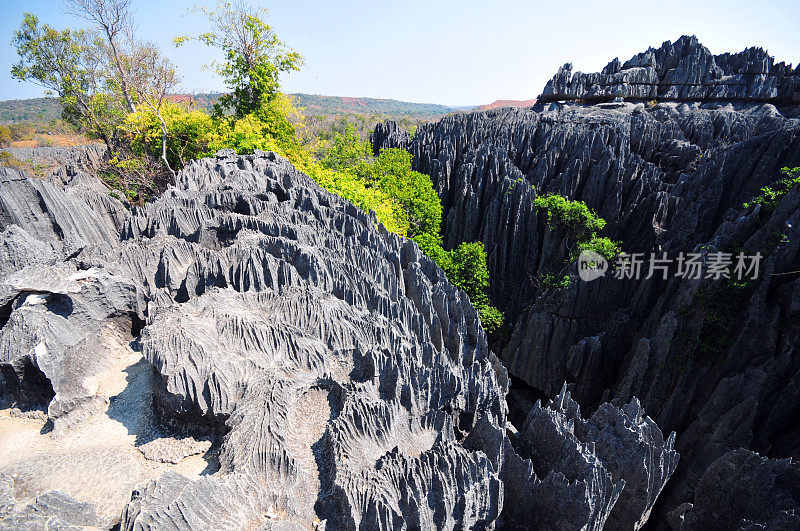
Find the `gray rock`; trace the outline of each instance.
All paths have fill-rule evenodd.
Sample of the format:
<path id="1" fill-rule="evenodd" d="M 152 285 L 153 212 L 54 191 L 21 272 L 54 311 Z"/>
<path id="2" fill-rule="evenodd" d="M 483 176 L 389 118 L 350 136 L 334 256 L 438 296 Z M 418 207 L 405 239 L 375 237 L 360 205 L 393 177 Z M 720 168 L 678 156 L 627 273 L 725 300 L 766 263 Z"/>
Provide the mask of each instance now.
<path id="1" fill-rule="evenodd" d="M 180 174 L 177 187 L 131 218 L 123 237 L 165 250 L 179 239 L 189 243 L 192 252 L 181 283 L 163 278 L 143 279 L 162 295 L 152 299 L 141 341 L 143 353 L 162 376 L 163 387 L 157 394 L 161 414 L 179 424 L 203 426 L 225 436 L 220 454 L 221 472 L 189 487 L 176 479 L 164 479 L 145 490 L 128 509 L 122 526 L 163 525 L 179 517 L 200 525 L 209 523 L 206 501 L 218 498 L 237 508 L 234 514 L 220 508 L 234 527 L 263 518 L 302 525 L 323 518 L 332 526 L 395 527 L 465 526 L 496 520 L 503 503 L 498 461 L 491 462 L 479 448 L 468 450 L 460 444 L 477 418 L 487 418 L 501 441 L 505 425 L 504 372 L 489 352 L 475 313 L 465 296 L 447 283 L 441 271 L 412 245 L 374 225 L 374 220 L 321 189 L 285 162 L 270 154 L 239 158 L 224 156 L 193 163 Z M 124 255 L 125 261 L 146 260 L 146 252 Z M 163 506 L 164 497 L 177 496 Z"/>
<path id="2" fill-rule="evenodd" d="M 613 408 L 580 424 L 553 405 L 551 430 L 515 435 L 507 423 L 507 372 L 488 347 L 475 310 L 416 245 L 387 232 L 374 218 L 324 190 L 271 152 L 242 157 L 222 154 L 190 164 L 160 199 L 123 217 L 118 237 L 101 251 L 89 245 L 68 256 L 57 235 L 35 220 L 60 219 L 65 204 L 74 205 L 76 230 L 117 236 L 113 223 L 88 206 L 86 196 L 72 194 L 70 184 L 16 182 L 8 194 L 17 200 L 23 191 L 44 189 L 50 198 L 27 218 L 8 207 L 8 217 L 21 223 L 5 225 L 7 275 L 3 280 L 9 315 L 0 333 L 3 393 L 15 395 L 17 403 L 44 401 L 58 437 L 81 433 L 107 404 L 90 377 L 102 373 L 107 359 L 127 341 L 136 340 L 154 372 L 152 403 L 119 394 L 116 399 L 146 409 L 143 422 L 151 417 L 174 431 L 169 435 L 153 434 L 136 447 L 147 463 L 180 463 L 199 452 L 219 454 L 219 468 L 196 480 L 170 470 L 135 491 L 122 513 L 121 528 L 325 528 L 484 528 L 515 522 L 602 528 L 612 514 L 631 527 L 642 521 L 671 470 L 671 445 L 633 403 L 624 411 Z M 533 448 L 563 445 L 567 457 L 534 463 L 544 471 L 540 480 L 529 457 Z M 24 266 L 22 257 L 47 243 L 54 245 L 41 263 Z M 643 497 L 620 504 L 623 480 L 637 486 Z M 599 448 L 620 447 L 619 460 L 594 451 L 593 436 Z M 644 447 L 663 461 L 661 469 L 642 455 Z M 515 512 L 536 506 L 534 515 Z"/>
<path id="3" fill-rule="evenodd" d="M 504 109 L 450 117 L 420 127 L 411 139 L 389 134 L 392 126 L 380 126 L 375 135 L 383 147 L 407 147 L 414 157 L 413 168 L 430 175 L 444 205 L 444 245 L 450 249 L 465 241 L 482 241 L 488 254 L 492 301 L 505 312 L 513 332 L 500 354 L 510 374 L 535 394 L 556 397 L 560 382 L 569 381 L 576 401 L 591 412 L 613 398 L 627 404 L 635 395 L 664 432 L 677 432 L 675 447 L 683 458 L 653 510 L 661 517 L 694 496 L 694 484 L 711 462 L 732 449 L 746 447 L 770 457 L 800 456 L 796 424 L 800 379 L 794 348 L 800 339 L 797 265 L 800 261 L 800 191 L 785 194 L 774 210 L 746 209 L 742 205 L 781 177 L 780 168 L 800 166 L 800 125 L 797 104 L 662 102 L 652 107 L 614 103 L 612 108 L 576 104 L 537 106 L 531 109 Z M 618 241 L 628 253 L 707 253 L 742 249 L 763 254 L 759 278 L 742 291 L 707 280 L 644 278 L 633 282 L 605 277 L 590 283 L 578 281 L 575 269 L 567 270 L 575 279 L 570 287 L 552 291 L 540 289 L 541 275 L 559 269 L 570 254 L 565 232 L 551 229 L 533 204 L 537 194 L 556 193 L 584 202 L 609 223 L 602 234 Z M 728 319 L 720 332 L 700 300 L 707 290 L 717 295 L 711 307 Z"/>
<path id="4" fill-rule="evenodd" d="M 651 48 L 622 64 L 617 57 L 600 72 L 588 74 L 578 72 L 572 73 L 572 64 L 564 64 L 547 84 L 538 101 L 543 102 L 570 100 L 599 101 L 623 98 L 635 100 L 706 101 L 754 101 L 797 104 L 800 100 L 800 67 L 792 70 L 790 65 L 776 62 L 764 49 L 752 47 L 735 54 L 712 55 L 694 36 L 683 36 L 674 42 L 665 41 L 659 49 Z"/>
<path id="5" fill-rule="evenodd" d="M 0 362 L 6 392 L 12 394 L 18 404 L 29 407 L 47 407 L 49 416 L 58 432 L 65 430 L 68 426 L 107 408 L 107 398 L 98 395 L 96 376 L 118 349 L 127 343 L 133 323 L 142 316 L 144 302 L 140 292 L 131 281 L 98 269 L 78 270 L 72 262 L 51 266 L 29 266 L 9 276 L 2 285 L 13 295 L 12 310 L 0 333 Z"/>
<path id="6" fill-rule="evenodd" d="M 0 474 L 0 526 L 4 529 L 30 529 L 57 530 L 95 528 L 108 527 L 108 523 L 102 521 L 91 504 L 79 502 L 60 491 L 52 491 L 39 495 L 29 504 L 20 503 L 16 500 L 13 480 L 7 476 Z"/>
<path id="7" fill-rule="evenodd" d="M 187 457 L 204 453 L 210 450 L 212 446 L 212 442 L 208 440 L 197 440 L 192 437 L 188 437 L 179 439 L 168 437 L 153 440 L 143 445 L 138 448 L 145 458 L 151 461 L 157 461 L 163 463 L 168 463 L 177 464 Z"/>
<path id="8" fill-rule="evenodd" d="M 21 161 L 28 161 L 32 164 L 56 169 L 60 167 L 68 167 L 75 171 L 94 172 L 100 168 L 107 151 L 105 144 L 90 144 L 81 146 L 59 147 L 28 147 L 16 148 L 10 147 L 1 149 Z"/>
<path id="9" fill-rule="evenodd" d="M 115 246 L 119 239 L 118 234 L 105 220 L 82 199 L 62 192 L 59 188 L 49 182 L 27 178 L 24 174 L 9 168 L 0 168 L 0 231 L 5 231 L 14 224 L 34 238 L 48 244 L 56 244 L 65 256 L 77 253 L 90 246 L 105 251 Z"/>
<path id="10" fill-rule="evenodd" d="M 675 437 L 673 432 L 666 441 L 656 425 L 644 412 L 635 398 L 623 410 L 605 402 L 589 419 L 582 419 L 578 404 L 572 400 L 565 384 L 558 396 L 544 408 L 538 401 L 529 413 L 519 433 L 511 439 L 517 454 L 530 462 L 530 468 L 522 467 L 522 474 L 514 481 L 505 476 L 507 491 L 515 502 L 509 505 L 510 523 L 519 526 L 533 525 L 538 528 L 639 529 L 644 525 L 658 496 L 677 465 L 679 455 L 673 450 Z"/>
<path id="11" fill-rule="evenodd" d="M 693 503 L 682 507 L 680 513 L 675 515 L 673 529 L 696 530 L 713 528 L 730 529 L 800 529 L 800 467 L 790 459 L 768 459 L 743 449 L 739 449 L 727 453 L 713 462 L 707 469 L 698 483 Z"/>

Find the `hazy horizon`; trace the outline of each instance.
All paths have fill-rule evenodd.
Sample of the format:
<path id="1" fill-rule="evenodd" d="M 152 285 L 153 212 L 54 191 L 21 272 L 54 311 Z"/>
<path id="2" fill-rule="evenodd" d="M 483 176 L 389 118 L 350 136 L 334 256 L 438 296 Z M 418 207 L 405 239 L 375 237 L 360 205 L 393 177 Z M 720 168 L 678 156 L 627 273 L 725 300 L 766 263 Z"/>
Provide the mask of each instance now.
<path id="1" fill-rule="evenodd" d="M 362 1 L 318 4 L 310 0 L 289 2 L 253 2 L 269 9 L 268 21 L 281 39 L 303 55 L 307 63 L 302 71 L 283 77 L 284 92 L 382 99 L 460 107 L 478 106 L 502 99 L 523 100 L 535 98 L 560 65 L 572 61 L 575 71 L 596 72 L 617 56 L 623 61 L 635 54 L 686 34 L 694 34 L 714 54 L 740 51 L 750 46 L 762 46 L 780 62 L 800 63 L 800 11 L 789 0 L 756 5 L 739 0 L 728 2 L 672 2 L 669 9 L 642 9 L 639 3 L 627 2 L 631 7 L 597 9 L 595 2 L 571 2 L 569 13 L 549 3 L 539 7 L 533 2 L 420 2 L 380 5 Z M 176 65 L 183 82 L 180 91 L 191 93 L 224 92 L 220 78 L 201 66 L 220 56 L 196 42 L 178 49 L 171 43 L 174 36 L 204 31 L 204 18 L 187 12 L 194 0 L 169 3 L 146 0 L 135 3 L 140 37 L 155 42 Z M 0 67 L 6 71 L 0 78 L 0 100 L 41 97 L 43 89 L 11 79 L 9 70 L 18 57 L 10 39 L 27 11 L 58 29 L 84 27 L 84 21 L 65 14 L 62 1 L 35 0 L 9 3 L 0 25 Z"/>

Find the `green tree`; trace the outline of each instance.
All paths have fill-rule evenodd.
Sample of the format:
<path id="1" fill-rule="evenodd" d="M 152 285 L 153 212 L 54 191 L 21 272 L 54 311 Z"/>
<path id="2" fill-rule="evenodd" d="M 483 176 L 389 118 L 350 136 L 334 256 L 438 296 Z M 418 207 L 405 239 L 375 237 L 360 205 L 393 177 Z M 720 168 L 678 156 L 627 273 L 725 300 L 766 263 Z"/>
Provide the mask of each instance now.
<path id="1" fill-rule="evenodd" d="M 428 234 L 435 236 L 439 235 L 442 218 L 442 207 L 429 176 L 412 170 L 411 164 L 412 158 L 410 153 L 401 149 L 383 149 L 375 160 L 368 178 L 368 182 L 383 190 L 397 201 L 405 211 L 409 222 L 408 237 L 412 239 L 419 235 Z"/>
<path id="2" fill-rule="evenodd" d="M 250 6 L 242 2 L 234 3 L 221 2 L 216 10 L 200 9 L 212 23 L 213 30 L 194 37 L 179 37 L 174 40 L 178 46 L 189 40 L 193 39 L 224 51 L 225 61 L 215 66 L 218 73 L 223 77 L 231 92 L 222 96 L 214 106 L 215 114 L 220 117 L 230 110 L 237 119 L 255 113 L 269 112 L 273 101 L 278 97 L 280 87 L 279 80 L 280 73 L 298 70 L 302 65 L 302 57 L 284 44 L 265 21 L 268 11 Z"/>
<path id="3" fill-rule="evenodd" d="M 746 208 L 754 207 L 758 205 L 762 206 L 762 212 L 766 215 L 771 214 L 775 209 L 783 196 L 796 187 L 800 186 L 800 167 L 791 168 L 787 167 L 783 167 L 780 171 L 785 177 L 770 185 L 761 188 L 759 194 L 742 205 Z"/>
<path id="4" fill-rule="evenodd" d="M 449 280 L 468 294 L 472 303 L 479 315 L 484 329 L 489 333 L 498 332 L 502 326 L 504 318 L 503 314 L 496 308 L 492 306 L 488 291 L 490 287 L 486 253 L 482 243 L 477 242 L 463 243 L 450 252 L 450 261 L 446 264 L 449 269 L 445 268 Z"/>
<path id="5" fill-rule="evenodd" d="M 406 232 L 394 230 L 417 243 L 421 250 L 441 267 L 450 282 L 466 292 L 479 315 L 484 329 L 489 333 L 498 332 L 502 327 L 504 316 L 499 310 L 491 305 L 489 294 L 489 276 L 486 253 L 481 242 L 463 243 L 451 251 L 443 249 L 441 233 L 442 207 L 429 176 L 412 170 L 412 155 L 403 149 L 384 149 L 374 158 L 369 143 L 361 140 L 354 125 L 348 124 L 339 132 L 321 150 L 322 165 L 327 169 L 334 170 L 338 180 L 336 193 L 343 188 L 341 182 L 357 183 L 367 190 L 375 190 L 394 204 L 392 220 L 403 220 L 394 226 L 403 226 Z"/>
<path id="6" fill-rule="evenodd" d="M 135 54 L 132 49 L 126 50 L 124 48 L 133 48 L 133 27 L 130 0 L 68 0 L 66 4 L 67 10 L 73 14 L 89 22 L 94 26 L 106 48 L 107 59 L 109 70 L 114 73 L 109 76 L 124 101 L 127 112 L 136 112 L 136 107 L 132 92 L 135 88 L 135 84 L 131 78 L 134 71 L 131 59 Z"/>
<path id="7" fill-rule="evenodd" d="M 611 261 L 620 253 L 620 243 L 597 234 L 606 227 L 606 221 L 591 210 L 583 201 L 571 200 L 557 194 L 538 195 L 534 200 L 534 207 L 536 211 L 545 215 L 550 229 L 562 231 L 565 235 L 568 254 L 568 258 L 562 261 L 557 270 L 547 272 L 539 276 L 538 281 L 540 289 L 546 290 L 570 286 L 571 281 L 570 275 L 565 274 L 567 270 L 582 251 L 593 251 L 603 256 L 606 260 Z"/>
<path id="8" fill-rule="evenodd" d="M 138 105 L 143 105 L 158 118 L 162 136 L 160 157 L 164 166 L 174 175 L 166 154 L 168 130 L 161 114 L 162 105 L 167 95 L 178 84 L 174 66 L 162 56 L 155 45 L 139 41 L 135 38 L 131 12 L 130 0 L 68 0 L 67 7 L 74 14 L 90 22 L 94 29 L 90 31 L 57 30 L 45 24 L 40 26 L 36 16 L 26 13 L 20 27 L 14 34 L 13 42 L 21 59 L 12 69 L 12 76 L 20 80 L 33 82 L 59 95 L 63 108 L 64 117 L 73 123 L 85 128 L 90 135 L 102 139 L 113 153 L 124 147 L 117 144 L 117 132 L 129 113 L 136 113 Z M 152 156 L 159 158 L 156 151 Z"/>
<path id="9" fill-rule="evenodd" d="M 342 129 L 334 134 L 332 139 L 324 145 L 321 151 L 320 156 L 322 164 L 327 168 L 337 171 L 352 170 L 358 167 L 360 163 L 368 159 L 372 156 L 372 149 L 368 141 L 362 141 L 357 132 L 354 124 L 350 123 L 346 123 Z"/>
<path id="10" fill-rule="evenodd" d="M 99 36 L 83 30 L 73 31 L 68 29 L 58 30 L 46 24 L 40 26 L 38 18 L 34 14 L 26 13 L 19 29 L 14 32 L 12 41 L 21 59 L 11 68 L 12 78 L 33 83 L 59 95 L 64 109 L 63 115 L 69 122 L 86 127 L 91 135 L 101 139 L 110 147 L 116 126 L 124 119 L 125 113 L 108 89 L 108 84 L 105 72 L 105 45 Z"/>

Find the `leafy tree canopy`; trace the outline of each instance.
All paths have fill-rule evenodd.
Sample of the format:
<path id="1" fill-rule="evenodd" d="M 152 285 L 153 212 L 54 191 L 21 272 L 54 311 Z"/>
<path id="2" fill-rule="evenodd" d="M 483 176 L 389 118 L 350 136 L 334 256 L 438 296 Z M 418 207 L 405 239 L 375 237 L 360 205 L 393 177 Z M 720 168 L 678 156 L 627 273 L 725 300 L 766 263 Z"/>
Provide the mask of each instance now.
<path id="1" fill-rule="evenodd" d="M 113 95 L 114 84 L 109 78 L 105 63 L 105 44 L 97 34 L 81 30 L 73 31 L 68 29 L 58 30 L 46 24 L 40 25 L 38 17 L 26 12 L 19 29 L 14 32 L 12 42 L 17 49 L 20 59 L 12 68 L 11 73 L 13 78 L 34 83 L 59 96 L 64 107 L 63 114 L 70 122 L 88 126 L 89 132 L 109 144 L 116 127 L 124 118 L 125 111 Z"/>
<path id="2" fill-rule="evenodd" d="M 231 92 L 222 96 L 215 105 L 215 114 L 220 117 L 230 110 L 237 119 L 269 109 L 268 103 L 277 98 L 279 91 L 279 77 L 281 73 L 300 69 L 303 63 L 301 55 L 287 47 L 265 21 L 267 10 L 252 7 L 240 2 L 235 3 L 221 2 L 214 11 L 201 7 L 200 11 L 207 16 L 213 26 L 213 30 L 194 37 L 179 37 L 174 40 L 178 46 L 189 40 L 194 39 L 223 51 L 225 55 L 224 63 L 214 65 L 217 72 L 223 77 Z"/>

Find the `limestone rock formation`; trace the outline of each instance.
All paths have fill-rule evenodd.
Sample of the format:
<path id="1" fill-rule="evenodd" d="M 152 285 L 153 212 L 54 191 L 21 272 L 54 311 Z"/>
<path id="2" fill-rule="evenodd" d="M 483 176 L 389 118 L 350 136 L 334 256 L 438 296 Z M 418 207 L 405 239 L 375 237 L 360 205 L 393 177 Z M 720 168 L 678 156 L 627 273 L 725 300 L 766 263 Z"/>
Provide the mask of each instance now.
<path id="1" fill-rule="evenodd" d="M 91 504 L 79 502 L 60 491 L 52 491 L 39 495 L 30 504 L 21 504 L 15 497 L 15 487 L 12 479 L 0 473 L 0 525 L 5 529 L 70 529 L 107 527 L 107 523 L 102 521 Z"/>
<path id="2" fill-rule="evenodd" d="M 739 53 L 714 55 L 693 36 L 683 36 L 674 42 L 666 41 L 658 49 L 650 48 L 621 64 L 618 58 L 613 60 L 599 73 L 572 73 L 572 64 L 565 64 L 547 84 L 538 102 L 547 102 L 579 99 L 586 101 L 607 101 L 617 98 L 636 100 L 705 101 L 754 101 L 776 103 L 800 103 L 800 65 L 794 69 L 784 63 L 778 63 L 762 48 L 749 48 Z"/>
<path id="3" fill-rule="evenodd" d="M 729 102 L 665 102 L 652 105 L 627 101 L 589 105 L 551 103 L 527 109 L 505 109 L 450 117 L 420 127 L 412 138 L 398 134 L 391 124 L 375 128 L 376 147 L 406 147 L 414 156 L 414 169 L 430 175 L 444 205 L 444 240 L 449 249 L 465 241 L 482 241 L 487 249 L 493 302 L 505 311 L 514 333 L 502 348 L 501 359 L 524 391 L 555 398 L 563 381 L 571 382 L 573 398 L 591 413 L 611 398 L 627 404 L 635 395 L 664 432 L 677 431 L 675 446 L 681 461 L 654 509 L 659 518 L 694 496 L 695 481 L 716 458 L 741 446 L 773 458 L 800 456 L 797 428 L 800 369 L 795 346 L 799 338 L 800 189 L 795 188 L 780 197 L 772 208 L 747 208 L 743 205 L 782 177 L 780 168 L 800 166 L 800 106 L 784 104 Z M 541 276 L 560 269 L 571 253 L 567 233 L 549 228 L 546 216 L 533 208 L 536 195 L 554 193 L 584 202 L 608 222 L 603 235 L 620 242 L 626 253 L 641 253 L 645 261 L 640 279 L 622 280 L 608 275 L 592 282 L 579 281 L 573 264 L 571 286 L 555 290 L 543 289 Z M 738 286 L 724 280 L 675 278 L 675 263 L 666 280 L 657 274 L 647 278 L 649 254 L 672 258 L 695 251 L 707 262 L 717 253 L 762 253 L 758 279 Z M 775 86 L 793 86 L 795 73 L 775 68 Z M 728 55 L 729 65 L 745 64 Z"/>
<path id="4" fill-rule="evenodd" d="M 107 149 L 104 144 L 91 144 L 82 146 L 62 147 L 9 147 L 1 149 L 21 161 L 29 161 L 36 165 L 55 169 L 63 167 L 78 171 L 91 172 L 100 168 Z"/>
<path id="5" fill-rule="evenodd" d="M 543 529 L 566 528 L 607 529 L 639 529 L 645 524 L 655 501 L 677 465 L 679 455 L 673 450 L 675 433 L 665 441 L 656 424 L 644 414 L 636 398 L 622 409 L 605 402 L 587 421 L 582 418 L 578 404 L 572 399 L 565 384 L 558 396 L 544 408 L 538 401 L 529 413 L 518 434 L 510 437 L 516 454 L 529 461 L 533 474 L 524 481 L 509 481 L 506 488 L 513 503 L 509 504 L 509 523 L 522 527 L 526 526 Z M 561 509 L 555 512 L 550 509 L 558 505 Z M 538 476 L 542 481 L 531 480 Z"/>
<path id="6" fill-rule="evenodd" d="M 324 190 L 271 152 L 239 157 L 223 151 L 217 157 L 192 163 L 179 174 L 176 185 L 143 209 L 102 211 L 92 182 L 78 174 L 39 182 L 7 169 L 0 183 L 4 317 L 0 338 L 0 397 L 24 409 L 17 414 L 0 413 L 0 424 L 43 447 L 33 451 L 18 443 L 0 464 L 0 473 L 17 474 L 21 486 L 0 483 L 0 521 L 13 526 L 34 514 L 71 525 L 109 526 L 119 519 L 122 529 L 326 526 L 330 528 L 482 528 L 538 522 L 599 529 L 606 525 L 638 529 L 670 474 L 678 456 L 634 400 L 624 409 L 609 406 L 585 421 L 566 391 L 548 408 L 534 407 L 529 429 L 516 435 L 507 421 L 507 372 L 488 347 L 475 310 L 416 245 L 385 231 L 374 218 Z M 54 430 L 40 435 L 30 431 L 39 422 L 35 407 L 45 407 Z M 536 515 L 518 514 L 520 506 L 503 500 L 528 500 Z M 564 456 L 538 457 L 552 443 L 564 448 Z M 58 481 L 70 492 L 51 494 Z M 118 502 L 128 485 L 128 504 Z"/>
<path id="7" fill-rule="evenodd" d="M 800 466 L 790 459 L 767 459 L 743 449 L 738 449 L 725 454 L 710 465 L 698 483 L 693 503 L 686 503 L 669 515 L 674 528 L 684 530 L 697 530 L 713 528 L 740 529 L 800 529 Z"/>

